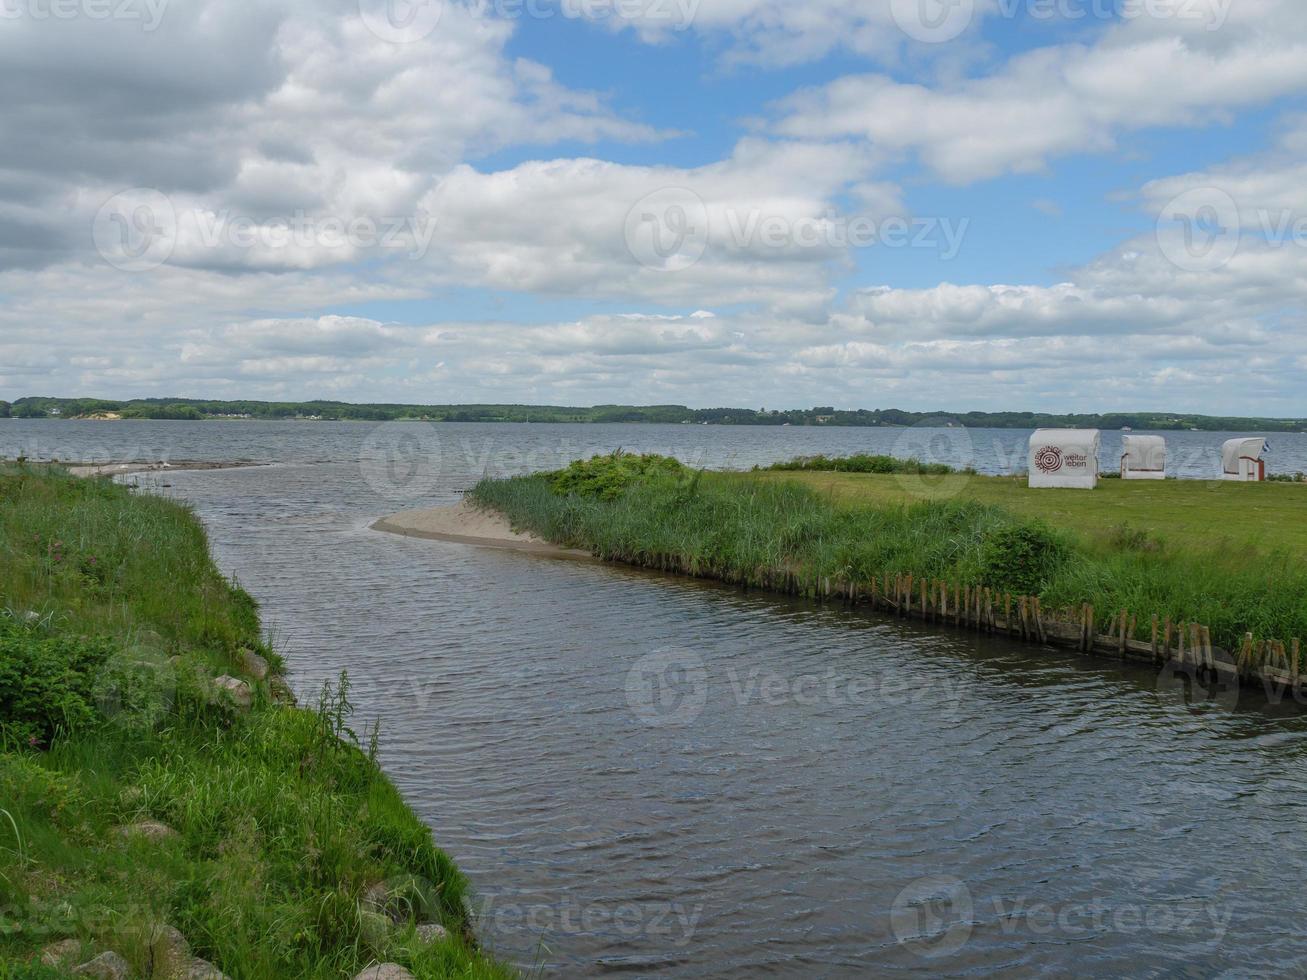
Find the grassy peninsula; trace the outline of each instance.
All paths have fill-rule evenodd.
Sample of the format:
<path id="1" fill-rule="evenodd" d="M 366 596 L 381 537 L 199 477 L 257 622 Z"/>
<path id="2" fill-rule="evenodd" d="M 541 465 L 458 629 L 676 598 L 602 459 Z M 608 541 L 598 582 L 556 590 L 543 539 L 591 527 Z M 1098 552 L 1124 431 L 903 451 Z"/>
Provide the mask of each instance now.
<path id="1" fill-rule="evenodd" d="M 348 680 L 327 689 L 309 709 L 292 705 L 277 655 L 263 643 L 255 602 L 214 568 L 202 526 L 185 507 L 100 480 L 75 480 L 60 470 L 10 466 L 0 472 L 0 978 L 66 977 L 76 965 L 96 960 L 137 977 L 341 978 L 383 961 L 401 964 L 417 977 L 499 978 L 511 974 L 478 951 L 467 920 L 467 883 L 379 769 L 368 734 L 350 731 Z"/>
<path id="2" fill-rule="evenodd" d="M 898 473 L 834 473 L 803 470 L 751 473 L 691 472 L 674 461 L 617 455 L 579 462 L 558 473 L 480 482 L 470 493 L 474 501 L 501 511 L 517 526 L 562 546 L 586 549 L 605 559 L 780 591 L 819 594 L 831 584 L 835 593 L 898 575 L 1040 598 L 1044 610 L 1075 616 L 1092 604 L 1104 630 L 1123 609 L 1136 616 L 1141 631 L 1152 615 L 1209 627 L 1214 644 L 1237 651 L 1247 636 L 1287 644 L 1307 633 L 1307 488 L 1300 484 L 1235 485 L 1188 481 L 1149 483 L 1105 481 L 1099 491 L 1028 491 L 1019 481 L 931 471 L 904 460 Z"/>

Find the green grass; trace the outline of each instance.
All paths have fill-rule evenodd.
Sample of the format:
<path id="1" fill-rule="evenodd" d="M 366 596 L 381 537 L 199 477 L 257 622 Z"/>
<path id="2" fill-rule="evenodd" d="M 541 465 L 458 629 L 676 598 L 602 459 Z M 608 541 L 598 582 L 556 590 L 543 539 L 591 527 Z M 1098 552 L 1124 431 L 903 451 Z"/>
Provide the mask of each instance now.
<path id="1" fill-rule="evenodd" d="M 1071 611 L 1092 603 L 1105 630 L 1108 618 L 1124 608 L 1146 622 L 1151 614 L 1209 626 L 1216 644 L 1237 649 L 1246 631 L 1259 638 L 1284 640 L 1307 635 L 1307 548 L 1299 547 L 1307 504 L 1303 487 L 1170 483 L 1139 485 L 1109 481 L 1097 494 L 1079 491 L 1026 492 L 1012 482 L 957 475 L 935 477 L 791 473 L 704 473 L 694 480 L 658 480 L 632 487 L 615 500 L 554 492 L 548 476 L 482 481 L 472 491 L 473 499 L 504 512 L 515 525 L 564 546 L 586 549 L 602 558 L 765 588 L 811 592 L 826 581 L 864 585 L 886 572 L 1040 595 L 1045 609 Z M 946 489 L 957 492 L 947 500 L 933 496 Z"/>
<path id="2" fill-rule="evenodd" d="M 85 665 L 103 664 L 105 652 L 164 668 L 148 673 L 159 699 L 107 698 L 104 672 L 93 678 L 95 717 L 68 711 L 35 723 L 58 728 L 39 738 L 17 725 L 36 711 L 21 679 L 0 671 L 0 704 L 25 718 L 0 717 L 7 740 L 0 758 L 0 978 L 56 975 L 29 965 L 39 948 L 64 937 L 82 940 L 87 956 L 110 948 L 126 958 L 141 977 L 150 975 L 152 930 L 164 922 L 181 930 L 194 952 L 235 978 L 342 977 L 382 959 L 404 963 L 419 977 L 492 978 L 513 975 L 478 951 L 467 922 L 468 884 L 375 764 L 374 745 L 349 731 L 348 681 L 328 689 L 312 711 L 276 704 L 267 684 L 256 684 L 254 708 L 244 713 L 212 695 L 208 679 L 220 672 L 239 676 L 238 651 L 259 650 L 279 669 L 279 660 L 262 642 L 255 602 L 223 578 L 211 561 L 203 529 L 187 508 L 101 481 L 76 481 L 58 471 L 5 466 L 0 476 L 0 653 L 42 643 L 42 650 L 71 652 L 64 689 L 45 676 L 42 699 L 78 698 Z M 380 880 L 396 884 L 423 918 L 444 923 L 450 938 L 424 948 L 405 929 L 382 929 L 360 897 Z M 115 829 L 140 819 L 160 820 L 178 833 L 164 842 L 121 838 Z"/>
<path id="3" fill-rule="evenodd" d="M 785 473 L 771 478 L 797 481 L 827 497 L 844 504 L 880 506 L 944 497 L 1002 507 L 1022 516 L 1039 519 L 1097 541 L 1108 541 L 1125 525 L 1163 540 L 1173 549 L 1207 555 L 1214 544 L 1225 543 L 1233 550 L 1251 550 L 1246 563 L 1253 566 L 1257 556 L 1282 551 L 1307 560 L 1307 485 L 1291 483 L 1243 483 L 1179 480 L 1151 481 L 1103 480 L 1095 491 L 1030 489 L 1025 477 L 956 476 L 944 479 L 898 479 L 892 476 L 834 473 Z"/>

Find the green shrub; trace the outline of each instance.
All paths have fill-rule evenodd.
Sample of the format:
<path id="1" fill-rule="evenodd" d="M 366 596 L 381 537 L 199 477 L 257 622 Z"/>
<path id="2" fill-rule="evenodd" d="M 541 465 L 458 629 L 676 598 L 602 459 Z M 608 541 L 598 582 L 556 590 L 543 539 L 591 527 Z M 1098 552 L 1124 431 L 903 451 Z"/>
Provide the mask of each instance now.
<path id="1" fill-rule="evenodd" d="M 1049 529 L 1037 523 L 1026 523 L 998 527 L 987 532 L 981 547 L 979 579 L 989 586 L 1021 594 L 1034 595 L 1041 593 L 1069 558 L 1069 547 Z"/>
<path id="2" fill-rule="evenodd" d="M 67 636 L 46 636 L 6 618 L 0 618 L 0 734 L 3 744 L 48 744 L 58 730 L 72 732 L 89 728 L 100 720 L 96 702 L 97 688 L 103 681 L 103 673 L 114 652 L 113 645 L 104 639 Z"/>
<path id="3" fill-rule="evenodd" d="M 609 501 L 617 499 L 633 486 L 654 481 L 680 481 L 687 478 L 690 471 L 676 459 L 653 454 L 639 455 L 626 454 L 619 450 L 613 453 L 575 461 L 566 468 L 550 476 L 551 489 L 558 495 L 588 497 Z"/>
<path id="4" fill-rule="evenodd" d="M 887 455 L 855 454 L 843 457 L 829 457 L 822 455 L 797 458 L 789 461 L 777 463 L 765 468 L 772 471 L 808 471 L 882 474 L 947 475 L 959 472 L 972 474 L 976 471 L 970 467 L 960 470 L 945 463 L 924 463 L 914 458 L 902 459 Z"/>

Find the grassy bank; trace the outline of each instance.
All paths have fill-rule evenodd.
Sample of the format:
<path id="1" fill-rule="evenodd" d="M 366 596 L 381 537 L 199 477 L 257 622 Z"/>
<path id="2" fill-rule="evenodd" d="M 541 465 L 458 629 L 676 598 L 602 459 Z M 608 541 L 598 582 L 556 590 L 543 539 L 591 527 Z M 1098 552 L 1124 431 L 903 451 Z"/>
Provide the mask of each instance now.
<path id="1" fill-rule="evenodd" d="M 234 978 L 350 977 L 373 962 L 398 962 L 420 977 L 508 977 L 477 950 L 466 920 L 467 883 L 377 767 L 368 737 L 350 732 L 347 681 L 327 691 L 312 709 L 294 708 L 278 679 L 279 659 L 262 642 L 255 603 L 217 573 L 200 523 L 182 506 L 101 481 L 78 481 L 56 471 L 0 467 L 0 956 L 0 978 L 64 976 L 36 959 L 52 942 L 70 941 L 65 968 L 113 951 L 140 977 L 184 975 L 195 956 Z M 230 694 L 214 687 L 218 676 L 232 677 Z"/>
<path id="2" fill-rule="evenodd" d="M 783 591 L 822 592 L 828 579 L 836 592 L 891 574 L 1040 597 L 1045 610 L 1064 610 L 1074 620 L 1085 603 L 1095 607 L 1102 630 L 1121 609 L 1136 615 L 1141 628 L 1151 615 L 1208 626 L 1216 645 L 1238 650 L 1246 633 L 1271 641 L 1307 636 L 1307 548 L 1296 544 L 1307 512 L 1307 494 L 1301 486 L 1227 486 L 1173 482 L 1142 487 L 1117 482 L 1096 494 L 1077 491 L 1019 494 L 1009 480 L 1004 486 L 961 474 L 938 477 L 813 473 L 699 473 L 655 471 L 652 477 L 611 477 L 614 464 L 600 460 L 572 467 L 571 475 L 481 481 L 471 492 L 474 500 L 504 512 L 515 525 L 564 546 L 583 548 L 611 560 Z M 1135 493 L 1158 494 L 1154 515 L 1171 514 L 1171 522 L 1133 523 Z M 946 484 L 958 491 L 951 499 L 924 499 Z M 1249 500 L 1266 502 L 1271 511 L 1245 512 Z M 588 481 L 576 473 L 592 468 Z"/>

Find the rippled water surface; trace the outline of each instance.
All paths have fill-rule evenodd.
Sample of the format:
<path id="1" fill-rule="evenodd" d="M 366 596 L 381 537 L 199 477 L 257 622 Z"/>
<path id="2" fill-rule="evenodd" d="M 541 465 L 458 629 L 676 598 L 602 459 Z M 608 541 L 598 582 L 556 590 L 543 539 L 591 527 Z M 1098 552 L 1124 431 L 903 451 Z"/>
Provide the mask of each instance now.
<path id="1" fill-rule="evenodd" d="M 482 938 L 501 955 L 556 976 L 845 977 L 873 975 L 1282 976 L 1307 974 L 1307 770 L 1307 725 L 1294 706 L 1270 706 L 1248 694 L 1223 708 L 1192 713 L 1153 672 L 878 618 L 596 564 L 379 535 L 367 524 L 401 507 L 448 502 L 487 469 L 554 464 L 561 429 L 577 454 L 616 446 L 696 450 L 675 432 L 636 427 L 469 426 L 470 456 L 440 428 L 443 461 L 406 484 L 406 500 L 358 458 L 370 428 L 254 425 L 181 426 L 174 458 L 290 459 L 278 466 L 171 474 L 151 485 L 194 503 L 209 528 L 220 564 L 255 594 L 303 692 L 348 668 L 364 723 L 381 719 L 385 767 L 475 884 Z M 795 454 L 794 432 L 718 430 L 692 437 L 745 463 Z M 41 423 L 40 439 L 64 438 L 65 456 L 84 455 L 117 439 L 172 438 L 167 427 L 113 434 L 114 425 L 83 426 L 99 443 L 77 447 L 65 423 Z M 843 430 L 819 451 L 850 451 L 861 430 Z"/>

